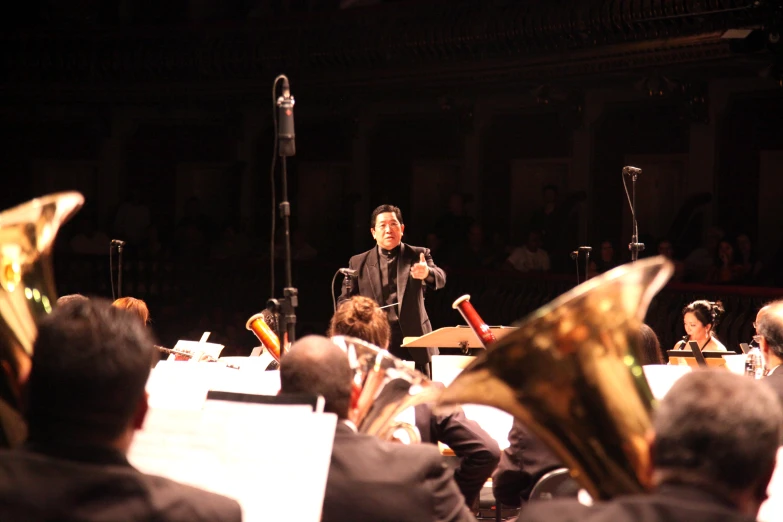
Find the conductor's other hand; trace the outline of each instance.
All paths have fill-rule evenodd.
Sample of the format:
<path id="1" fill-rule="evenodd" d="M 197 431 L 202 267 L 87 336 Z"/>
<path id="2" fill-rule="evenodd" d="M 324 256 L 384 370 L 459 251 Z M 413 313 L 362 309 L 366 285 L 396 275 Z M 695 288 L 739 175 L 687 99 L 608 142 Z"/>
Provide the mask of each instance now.
<path id="1" fill-rule="evenodd" d="M 424 280 L 428 277 L 429 273 L 429 268 L 428 268 L 424 253 L 420 253 L 420 262 L 415 264 L 411 268 L 411 274 L 414 279 Z"/>

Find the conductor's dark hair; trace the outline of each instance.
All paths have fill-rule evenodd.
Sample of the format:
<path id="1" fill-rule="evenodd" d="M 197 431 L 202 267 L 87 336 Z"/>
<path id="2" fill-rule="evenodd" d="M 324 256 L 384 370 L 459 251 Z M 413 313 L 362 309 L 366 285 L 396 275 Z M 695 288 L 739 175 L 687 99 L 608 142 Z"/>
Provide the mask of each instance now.
<path id="1" fill-rule="evenodd" d="M 352 372 L 346 353 L 326 337 L 309 335 L 294 343 L 289 351 L 280 360 L 280 370 L 281 392 L 315 395 L 324 397 L 324 411 L 334 413 L 341 419 L 348 418 L 352 387 Z"/>
<path id="2" fill-rule="evenodd" d="M 653 447 L 653 465 L 656 471 L 665 471 L 674 480 L 696 480 L 723 490 L 743 490 L 772 471 L 781 437 L 783 414 L 780 401 L 772 388 L 747 377 L 720 370 L 701 370 L 684 375 L 672 387 L 660 403 L 654 417 L 655 443 Z"/>
<path id="3" fill-rule="evenodd" d="M 397 207 L 392 205 L 385 204 L 379 206 L 372 211 L 370 222 L 371 228 L 375 228 L 377 219 L 378 216 L 383 213 L 389 213 L 393 212 L 400 224 L 403 224 L 403 219 L 401 210 Z"/>
<path id="4" fill-rule="evenodd" d="M 30 439 L 39 442 L 64 441 L 87 442 L 110 442 L 128 428 L 143 396 L 152 363 L 158 354 L 149 330 L 131 313 L 111 306 L 110 302 L 100 299 L 70 301 L 66 306 L 57 307 L 39 323 L 28 387 L 28 416 Z"/>

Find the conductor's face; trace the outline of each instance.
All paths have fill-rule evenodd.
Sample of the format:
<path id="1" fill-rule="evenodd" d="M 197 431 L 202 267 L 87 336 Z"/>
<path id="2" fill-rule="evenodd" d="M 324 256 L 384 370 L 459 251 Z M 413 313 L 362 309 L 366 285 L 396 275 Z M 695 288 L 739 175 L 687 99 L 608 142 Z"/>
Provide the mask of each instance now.
<path id="1" fill-rule="evenodd" d="M 400 244 L 404 229 L 404 225 L 399 222 L 394 212 L 381 213 L 377 216 L 375 226 L 371 231 L 373 237 L 381 248 L 389 250 L 395 248 Z"/>

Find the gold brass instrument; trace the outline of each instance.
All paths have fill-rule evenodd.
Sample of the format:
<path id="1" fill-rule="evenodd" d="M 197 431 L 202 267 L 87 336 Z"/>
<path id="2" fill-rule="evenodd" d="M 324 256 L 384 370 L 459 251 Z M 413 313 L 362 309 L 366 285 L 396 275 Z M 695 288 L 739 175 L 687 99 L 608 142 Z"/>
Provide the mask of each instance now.
<path id="1" fill-rule="evenodd" d="M 51 312 L 56 300 L 55 286 L 51 263 L 51 249 L 60 226 L 66 221 L 83 205 L 84 197 L 76 192 L 64 192 L 41 197 L 0 213 L 0 360 L 9 362 L 18 382 L 25 381 L 29 373 L 38 319 Z"/>
<path id="2" fill-rule="evenodd" d="M 330 339 L 347 353 L 354 375 L 354 393 L 358 395 L 357 407 L 351 418 L 359 432 L 375 436 L 385 440 L 391 440 L 398 429 L 406 432 L 411 443 L 421 442 L 421 437 L 416 426 L 396 420 L 398 415 L 407 409 L 423 403 L 433 402 L 441 391 L 419 371 L 407 367 L 402 361 L 381 348 L 356 338 L 345 336 L 335 336 Z"/>
<path id="3" fill-rule="evenodd" d="M 586 282 L 534 312 L 518 324 L 518 329 L 496 342 L 463 371 L 442 394 L 437 403 L 443 405 L 475 403 L 493 406 L 509 413 L 532 429 L 570 467 L 572 476 L 597 500 L 649 489 L 644 472 L 648 465 L 648 436 L 651 429 L 650 416 L 654 400 L 639 361 L 641 338 L 639 329 L 651 300 L 673 273 L 673 264 L 661 256 L 618 267 Z"/>

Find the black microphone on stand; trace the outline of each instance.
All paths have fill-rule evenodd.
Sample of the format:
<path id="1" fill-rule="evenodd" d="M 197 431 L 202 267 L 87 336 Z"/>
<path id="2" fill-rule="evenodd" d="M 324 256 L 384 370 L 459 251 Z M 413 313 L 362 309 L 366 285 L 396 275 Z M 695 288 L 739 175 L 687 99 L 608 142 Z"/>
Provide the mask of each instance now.
<path id="1" fill-rule="evenodd" d="M 349 268 L 340 268 L 335 274 L 333 278 L 332 285 L 333 308 L 336 312 L 336 300 L 334 292 L 334 284 L 336 277 L 338 273 L 345 275 L 344 280 L 348 295 L 352 294 L 353 282 L 354 278 L 358 277 L 357 275 L 357 271 Z"/>
<path id="2" fill-rule="evenodd" d="M 110 243 L 110 279 L 113 299 L 120 298 L 121 297 L 122 279 L 122 253 L 125 241 L 117 239 L 112 239 Z M 113 279 L 113 268 L 112 263 L 113 247 L 117 247 L 118 253 L 118 275 L 117 294 L 115 298 L 115 291 Z"/>
<path id="3" fill-rule="evenodd" d="M 294 156 L 296 152 L 295 141 L 294 118 L 293 113 L 295 101 L 290 92 L 289 83 L 287 77 L 282 76 L 282 96 L 277 100 L 278 112 L 278 126 L 279 156 L 286 157 Z"/>

